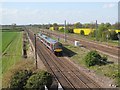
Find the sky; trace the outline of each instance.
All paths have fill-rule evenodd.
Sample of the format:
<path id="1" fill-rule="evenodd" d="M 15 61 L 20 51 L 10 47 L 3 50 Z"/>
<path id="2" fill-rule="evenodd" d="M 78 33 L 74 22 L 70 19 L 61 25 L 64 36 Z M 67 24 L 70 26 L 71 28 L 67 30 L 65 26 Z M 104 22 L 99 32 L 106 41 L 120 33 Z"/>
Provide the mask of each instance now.
<path id="1" fill-rule="evenodd" d="M 104 23 L 108 22 L 112 24 L 113 24 L 118 21 L 118 2 L 3 2 L 1 3 L 0 12 L 1 10 L 0 14 L 1 20 L 0 24 L 10 24 L 15 23 L 20 25 L 27 24 L 43 24 L 56 23 L 63 24 L 66 19 L 67 23 L 71 23 L 72 24 L 77 22 L 86 23 L 95 23 L 95 20 L 97 20 L 99 24 L 100 23 L 104 22 Z"/>

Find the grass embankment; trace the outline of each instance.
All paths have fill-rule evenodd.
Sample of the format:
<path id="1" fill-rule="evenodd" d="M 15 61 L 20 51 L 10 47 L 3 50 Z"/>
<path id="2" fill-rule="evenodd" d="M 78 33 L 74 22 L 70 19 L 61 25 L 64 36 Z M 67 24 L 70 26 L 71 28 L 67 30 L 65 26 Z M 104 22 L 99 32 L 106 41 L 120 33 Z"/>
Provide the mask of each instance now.
<path id="1" fill-rule="evenodd" d="M 2 73 L 4 74 L 9 68 L 10 67 L 13 65 L 22 58 L 22 33 L 20 32 L 3 32 L 3 34 L 2 38 L 3 36 L 2 41 L 3 41 L 2 48 L 6 48 L 7 49 L 3 49 L 5 50 L 5 55 L 2 56 Z M 9 47 L 7 48 L 6 47 L 9 45 Z M 11 35 L 12 34 L 14 35 Z"/>
<path id="2" fill-rule="evenodd" d="M 64 44 L 64 49 L 65 47 L 64 52 L 65 53 L 66 53 L 70 59 L 71 60 L 77 64 L 85 68 L 88 68 L 85 63 L 84 58 L 87 54 L 89 51 L 89 50 L 82 47 L 77 47 L 73 46 L 72 42 L 71 44 L 69 43 L 65 43 L 63 39 L 60 39 L 60 42 Z M 114 59 L 109 57 L 108 55 L 108 60 L 107 61 L 109 62 L 105 65 L 100 65 L 102 66 L 97 65 L 89 67 L 90 70 L 94 70 L 94 72 L 98 75 L 102 76 L 106 76 L 113 79 L 117 80 L 118 76 L 117 77 L 118 71 L 118 63 L 113 61 L 115 60 Z M 51 37 L 56 40 L 57 40 L 55 37 Z M 102 55 L 104 54 L 100 53 L 101 56 L 104 56 Z"/>
<path id="3" fill-rule="evenodd" d="M 33 60 L 29 59 L 30 60 L 26 59 L 24 60 L 18 61 L 15 65 L 10 67 L 9 71 L 6 72 L 3 77 L 2 84 L 2 88 L 6 88 L 9 87 L 12 76 L 17 72 L 21 70 L 30 70 L 36 72 L 37 72 L 35 69 L 35 65 Z"/>
<path id="4" fill-rule="evenodd" d="M 96 74 L 101 76 L 101 75 L 109 77 L 113 79 L 117 79 L 118 69 L 118 63 L 116 63 L 112 62 L 111 58 L 108 57 L 108 63 L 105 65 L 100 66 L 98 65 L 93 66 L 89 67 L 89 69 L 94 70 Z M 84 58 L 89 51 L 87 49 L 73 46 L 71 45 L 65 45 L 64 47 L 72 51 L 73 52 L 77 53 L 71 57 L 69 57 L 70 59 L 81 66 L 86 67 L 84 68 L 88 68 L 85 64 Z M 102 53 L 101 55 L 103 55 Z"/>

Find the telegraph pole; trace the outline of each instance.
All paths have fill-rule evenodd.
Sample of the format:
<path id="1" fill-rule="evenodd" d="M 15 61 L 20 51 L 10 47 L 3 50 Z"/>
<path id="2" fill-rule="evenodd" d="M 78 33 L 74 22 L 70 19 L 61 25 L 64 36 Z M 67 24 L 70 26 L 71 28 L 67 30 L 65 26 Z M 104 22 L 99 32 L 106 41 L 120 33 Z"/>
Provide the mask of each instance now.
<path id="1" fill-rule="evenodd" d="M 35 54 L 36 66 L 36 70 L 38 68 L 37 63 L 37 52 L 36 41 L 36 34 L 34 34 L 35 40 Z"/>
<path id="2" fill-rule="evenodd" d="M 65 19 L 64 26 L 64 40 L 66 43 L 66 21 Z"/>

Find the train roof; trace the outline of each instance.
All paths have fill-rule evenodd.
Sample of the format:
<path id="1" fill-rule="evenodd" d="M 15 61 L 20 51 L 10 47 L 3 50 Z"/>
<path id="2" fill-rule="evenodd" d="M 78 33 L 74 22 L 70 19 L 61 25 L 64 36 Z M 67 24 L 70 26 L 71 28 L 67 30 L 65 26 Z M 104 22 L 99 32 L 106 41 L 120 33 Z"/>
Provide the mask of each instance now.
<path id="1" fill-rule="evenodd" d="M 50 37 L 47 36 L 41 33 L 39 33 L 39 36 L 48 42 L 53 44 L 59 42 L 55 40 L 50 38 Z"/>

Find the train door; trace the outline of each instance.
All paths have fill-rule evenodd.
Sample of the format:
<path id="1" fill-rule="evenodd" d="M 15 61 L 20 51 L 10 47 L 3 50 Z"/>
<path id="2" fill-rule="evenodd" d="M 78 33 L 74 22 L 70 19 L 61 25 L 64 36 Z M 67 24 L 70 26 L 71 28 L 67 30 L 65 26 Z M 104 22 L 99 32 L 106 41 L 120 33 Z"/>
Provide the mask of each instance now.
<path id="1" fill-rule="evenodd" d="M 55 45 L 51 44 L 50 45 L 52 52 L 54 52 L 54 46 Z"/>

